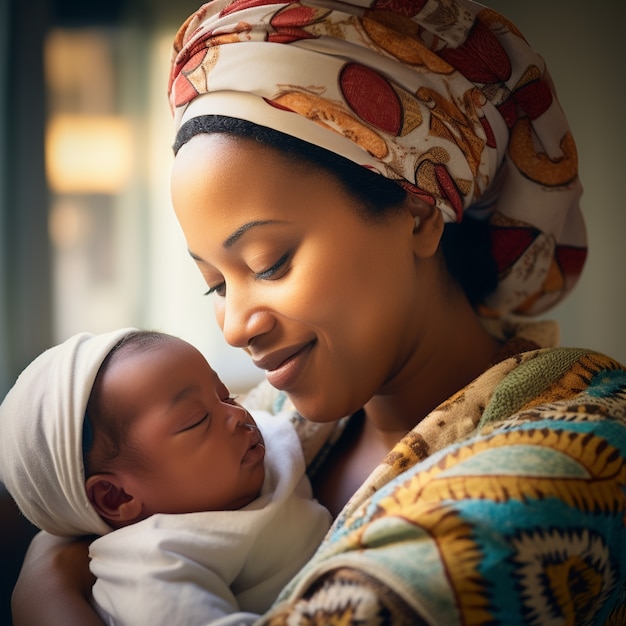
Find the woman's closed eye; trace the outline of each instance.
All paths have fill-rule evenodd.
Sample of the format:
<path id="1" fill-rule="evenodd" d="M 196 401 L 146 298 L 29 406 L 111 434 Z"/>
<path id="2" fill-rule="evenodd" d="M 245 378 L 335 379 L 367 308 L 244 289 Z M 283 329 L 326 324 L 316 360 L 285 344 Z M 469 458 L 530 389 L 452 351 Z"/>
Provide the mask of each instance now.
<path id="1" fill-rule="evenodd" d="M 288 262 L 291 256 L 291 251 L 289 251 L 284 254 L 271 266 L 254 274 L 255 279 L 260 280 L 276 280 L 282 277 L 288 268 Z M 210 295 L 214 293 L 223 297 L 226 292 L 226 282 L 223 281 L 213 286 L 210 286 L 204 295 Z"/>
<path id="2" fill-rule="evenodd" d="M 225 288 L 226 286 L 225 281 L 222 282 L 214 286 L 209 287 L 209 289 L 203 294 L 207 296 L 210 295 L 214 293 L 221 296 L 225 295 Z"/>
<path id="3" fill-rule="evenodd" d="M 287 262 L 291 255 L 291 251 L 288 251 L 279 258 L 277 262 L 270 267 L 260 272 L 256 272 L 255 277 L 261 280 L 274 280 L 282 276 L 282 272 L 283 273 L 287 266 Z"/>

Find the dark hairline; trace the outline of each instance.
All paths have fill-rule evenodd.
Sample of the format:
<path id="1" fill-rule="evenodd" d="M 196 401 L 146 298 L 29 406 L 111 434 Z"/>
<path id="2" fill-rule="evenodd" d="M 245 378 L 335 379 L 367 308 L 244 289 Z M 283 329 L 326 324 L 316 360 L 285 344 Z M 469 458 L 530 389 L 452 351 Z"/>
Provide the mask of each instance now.
<path id="1" fill-rule="evenodd" d="M 339 183 L 357 200 L 362 214 L 367 218 L 379 218 L 389 211 L 398 207 L 406 197 L 407 193 L 400 184 L 351 161 L 331 151 L 288 134 L 238 118 L 220 115 L 204 115 L 189 120 L 182 125 L 177 134 L 173 147 L 174 155 L 189 141 L 199 134 L 221 134 L 252 141 L 274 150 L 292 163 L 298 163 L 316 167 L 334 176 Z"/>

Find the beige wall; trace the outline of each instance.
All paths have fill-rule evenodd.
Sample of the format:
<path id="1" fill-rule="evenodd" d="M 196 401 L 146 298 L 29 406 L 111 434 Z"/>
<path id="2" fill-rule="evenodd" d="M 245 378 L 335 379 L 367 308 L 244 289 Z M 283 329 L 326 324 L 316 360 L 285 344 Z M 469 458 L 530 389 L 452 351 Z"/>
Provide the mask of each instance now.
<path id="1" fill-rule="evenodd" d="M 585 191 L 582 204 L 588 230 L 589 256 L 583 276 L 573 294 L 547 317 L 560 320 L 563 344 L 598 349 L 626 363 L 626 204 L 623 197 L 626 180 L 626 71 L 622 63 L 626 56 L 626 4 L 613 0 L 599 0 L 594 3 L 582 0 L 484 0 L 483 3 L 501 12 L 517 24 L 528 40 L 545 58 L 557 88 L 561 103 L 567 114 L 578 145 L 581 177 Z"/>

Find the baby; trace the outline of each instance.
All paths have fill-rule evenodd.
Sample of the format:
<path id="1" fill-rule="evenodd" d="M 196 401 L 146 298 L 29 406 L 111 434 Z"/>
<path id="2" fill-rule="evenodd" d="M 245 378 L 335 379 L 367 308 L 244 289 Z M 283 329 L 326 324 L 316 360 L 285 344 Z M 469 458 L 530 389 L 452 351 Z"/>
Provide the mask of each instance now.
<path id="1" fill-rule="evenodd" d="M 287 416 L 252 415 L 236 402 L 199 351 L 179 338 L 156 332 L 123 329 L 99 335 L 81 333 L 39 355 L 22 373 L 0 407 L 0 477 L 26 517 L 39 528 L 60 536 L 100 535 L 90 547 L 91 569 L 97 579 L 93 592 L 97 608 L 107 624 L 248 624 L 269 608 L 280 590 L 312 555 L 330 525 L 330 514 L 312 496 L 300 443 Z"/>

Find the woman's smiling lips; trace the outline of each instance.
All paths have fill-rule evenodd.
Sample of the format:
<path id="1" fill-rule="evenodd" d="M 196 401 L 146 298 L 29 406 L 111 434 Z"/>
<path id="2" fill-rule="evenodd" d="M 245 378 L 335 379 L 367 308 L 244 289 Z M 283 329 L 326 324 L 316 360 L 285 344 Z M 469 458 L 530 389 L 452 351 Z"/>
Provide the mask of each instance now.
<path id="1" fill-rule="evenodd" d="M 254 364 L 260 368 L 266 370 L 266 377 L 269 383 L 274 387 L 281 390 L 285 390 L 291 387 L 298 377 L 314 344 L 314 340 L 305 343 L 287 347 L 268 354 L 260 358 L 253 358 Z"/>

